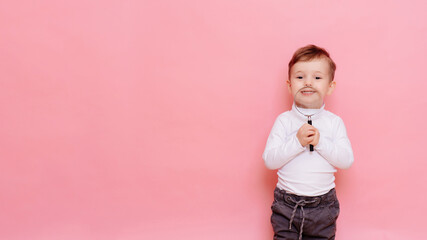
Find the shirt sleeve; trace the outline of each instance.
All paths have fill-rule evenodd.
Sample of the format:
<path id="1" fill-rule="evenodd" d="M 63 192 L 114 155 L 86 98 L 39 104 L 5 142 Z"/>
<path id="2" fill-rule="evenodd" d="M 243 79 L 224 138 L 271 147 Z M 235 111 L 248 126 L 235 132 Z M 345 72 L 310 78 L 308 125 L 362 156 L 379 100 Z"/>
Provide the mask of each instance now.
<path id="1" fill-rule="evenodd" d="M 269 136 L 267 142 L 264 152 L 262 156 L 265 164 L 268 169 L 276 169 L 280 168 L 286 164 L 297 155 L 304 151 L 305 149 L 300 143 L 296 136 L 296 132 L 288 135 L 284 126 L 279 116 L 276 120 L 271 131 Z"/>
<path id="2" fill-rule="evenodd" d="M 317 152 L 321 155 L 332 165 L 337 168 L 343 169 L 347 169 L 353 164 L 354 158 L 352 149 L 351 144 L 347 136 L 346 129 L 342 119 L 338 117 L 334 126 L 334 130 L 335 134 L 333 139 L 328 138 L 320 134 L 319 143 L 314 147 Z"/>

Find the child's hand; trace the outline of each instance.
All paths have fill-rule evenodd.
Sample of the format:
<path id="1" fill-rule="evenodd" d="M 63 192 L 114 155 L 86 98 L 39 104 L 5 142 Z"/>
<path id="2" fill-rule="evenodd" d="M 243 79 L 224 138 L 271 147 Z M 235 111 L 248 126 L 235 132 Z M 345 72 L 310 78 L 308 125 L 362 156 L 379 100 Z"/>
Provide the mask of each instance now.
<path id="1" fill-rule="evenodd" d="M 306 123 L 298 130 L 297 135 L 297 137 L 300 143 L 303 147 L 307 146 L 309 144 L 315 146 L 318 144 L 320 135 L 318 130 L 314 127 L 313 126 Z"/>

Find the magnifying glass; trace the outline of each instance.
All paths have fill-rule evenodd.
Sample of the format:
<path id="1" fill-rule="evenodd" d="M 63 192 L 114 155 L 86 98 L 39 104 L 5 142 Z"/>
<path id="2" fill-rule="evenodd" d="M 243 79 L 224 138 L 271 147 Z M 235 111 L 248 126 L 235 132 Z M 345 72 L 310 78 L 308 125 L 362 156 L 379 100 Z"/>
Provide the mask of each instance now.
<path id="1" fill-rule="evenodd" d="M 295 94 L 294 99 L 295 107 L 298 112 L 307 117 L 307 123 L 311 125 L 312 125 L 312 117 L 319 113 L 322 109 L 321 109 L 323 105 L 323 99 L 319 92 L 315 89 L 310 87 L 305 87 L 303 88 L 302 88 Z M 314 147 L 310 143 L 310 151 L 314 151 Z"/>

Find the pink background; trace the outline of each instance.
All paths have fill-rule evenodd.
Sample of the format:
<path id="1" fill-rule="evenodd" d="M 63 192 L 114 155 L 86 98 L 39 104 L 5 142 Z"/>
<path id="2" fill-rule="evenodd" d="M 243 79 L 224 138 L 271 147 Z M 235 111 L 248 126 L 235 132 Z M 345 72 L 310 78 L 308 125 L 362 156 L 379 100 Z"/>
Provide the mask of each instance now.
<path id="1" fill-rule="evenodd" d="M 337 176 L 337 187 L 342 209 L 338 224 L 337 238 L 347 240 L 374 239 L 424 239 L 427 192 L 425 119 L 427 115 L 426 80 L 427 46 L 427 18 L 425 1 L 341 1 L 288 1 L 284 0 L 266 1 L 221 0 L 217 1 L 61 1 L 0 1 L 0 239 L 16 240 L 157 239 L 250 240 L 271 239 L 270 206 L 276 179 L 275 171 L 266 170 L 261 157 L 269 132 L 276 116 L 290 107 L 291 100 L 285 87 L 287 63 L 296 49 L 312 42 L 329 50 L 338 67 L 336 74 L 337 86 L 335 93 L 327 101 L 327 108 L 344 118 L 354 150 L 355 162 L 351 169 L 340 172 Z"/>

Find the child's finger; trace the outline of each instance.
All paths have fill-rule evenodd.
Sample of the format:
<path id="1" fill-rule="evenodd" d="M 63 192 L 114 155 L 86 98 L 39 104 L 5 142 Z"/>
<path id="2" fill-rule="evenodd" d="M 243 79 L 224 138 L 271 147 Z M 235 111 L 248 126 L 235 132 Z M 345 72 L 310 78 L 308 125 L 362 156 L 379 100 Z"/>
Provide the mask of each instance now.
<path id="1" fill-rule="evenodd" d="M 314 139 L 314 137 L 308 137 L 305 139 L 308 144 L 310 144 Z"/>
<path id="2" fill-rule="evenodd" d="M 314 126 L 310 125 L 309 125 L 307 129 L 309 129 L 315 131 L 317 130 Z"/>
<path id="3" fill-rule="evenodd" d="M 307 135 L 313 135 L 317 132 L 316 131 L 312 129 L 308 129 L 306 132 Z"/>

